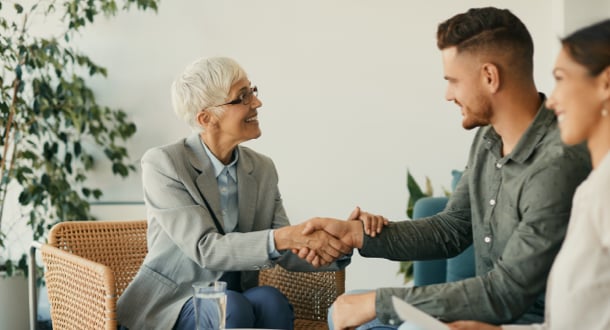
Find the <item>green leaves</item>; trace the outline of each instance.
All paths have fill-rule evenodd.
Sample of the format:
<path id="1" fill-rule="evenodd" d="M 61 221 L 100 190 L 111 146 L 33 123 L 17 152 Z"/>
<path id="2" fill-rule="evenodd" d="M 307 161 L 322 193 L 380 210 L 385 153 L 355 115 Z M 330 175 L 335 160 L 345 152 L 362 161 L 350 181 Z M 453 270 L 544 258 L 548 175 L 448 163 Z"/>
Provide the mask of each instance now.
<path id="1" fill-rule="evenodd" d="M 409 171 L 407 169 L 407 189 L 409 193 L 409 200 L 408 198 L 406 213 L 409 218 L 412 218 L 413 214 L 413 208 L 416 201 L 423 197 L 432 196 L 433 192 L 432 186 L 430 181 L 428 177 L 426 177 L 426 192 L 422 191 L 422 190 Z"/>
<path id="2" fill-rule="evenodd" d="M 409 170 L 407 170 L 407 182 L 406 184 L 409 195 L 406 211 L 407 216 L 412 219 L 413 215 L 413 209 L 416 202 L 421 198 L 425 197 L 432 196 L 433 191 L 430 179 L 426 176 L 426 189 L 424 192 L 411 174 Z M 412 279 L 413 275 L 413 261 L 400 261 L 399 266 L 398 274 L 403 274 L 404 278 L 404 283 L 408 282 Z"/>
<path id="3" fill-rule="evenodd" d="M 403 280 L 405 284 L 409 282 L 413 277 L 413 271 L 414 273 L 413 266 L 413 262 L 411 261 L 401 261 L 399 264 L 399 269 L 397 273 L 398 274 L 403 274 L 404 277 Z"/>
<path id="4" fill-rule="evenodd" d="M 14 73 L 15 73 L 16 79 L 17 80 L 21 80 L 22 78 L 22 69 L 20 64 L 16 65 Z"/>
<path id="5" fill-rule="evenodd" d="M 73 0 L 71 1 L 64 1 L 65 18 L 68 22 L 69 29 L 76 31 L 85 26 L 94 22 L 95 17 L 100 13 L 102 13 L 106 16 L 113 16 L 117 13 L 118 9 L 116 1 L 112 0 L 83 1 L 79 0 Z M 130 8 L 132 3 L 136 3 L 138 9 L 144 10 L 151 9 L 157 12 L 159 0 L 124 0 L 122 8 L 126 10 Z"/>
<path id="6" fill-rule="evenodd" d="M 49 1 L 35 0 L 31 7 L 25 8 L 18 3 L 13 3 L 14 10 L 1 11 L 4 1 L 0 2 L 0 137 L 0 246 L 3 246 L 9 232 L 2 225 L 3 212 L 7 202 L 6 195 L 8 184 L 20 185 L 18 200 L 23 220 L 32 230 L 32 240 L 44 239 L 49 228 L 59 221 L 90 219 L 89 201 L 102 197 L 102 191 L 86 184 L 95 164 L 105 158 L 111 163 L 111 172 L 124 178 L 136 170 L 130 159 L 125 144 L 136 133 L 136 126 L 123 110 L 110 108 L 99 103 L 93 91 L 88 85 L 89 76 L 107 76 L 107 70 L 69 44 L 79 29 L 93 23 L 99 14 L 110 16 L 117 14 L 119 6 L 115 0 L 69 0 Z M 47 15 L 44 24 L 63 24 L 64 30 L 57 38 L 40 38 L 29 31 L 41 28 L 26 19 Z M 122 0 L 120 9 L 128 9 L 132 3 L 139 9 L 156 9 L 160 0 Z M 9 260 L 6 264 L 11 271 L 24 266 L 19 262 Z M 49 22 L 57 17 L 59 22 Z"/>

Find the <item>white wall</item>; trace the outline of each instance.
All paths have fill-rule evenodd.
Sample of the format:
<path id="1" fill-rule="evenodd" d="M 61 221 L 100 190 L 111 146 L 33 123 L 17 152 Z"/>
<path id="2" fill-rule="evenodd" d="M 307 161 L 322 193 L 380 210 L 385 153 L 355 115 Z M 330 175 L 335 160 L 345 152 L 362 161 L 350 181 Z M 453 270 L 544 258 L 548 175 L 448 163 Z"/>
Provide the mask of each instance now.
<path id="1" fill-rule="evenodd" d="M 606 0 L 588 0 L 584 1 L 580 0 L 558 0 L 557 2 L 561 4 L 562 3 L 566 15 L 557 17 L 563 21 L 563 30 L 561 30 L 562 34 L 568 34 L 579 28 L 610 17 L 610 1 Z"/>
<path id="2" fill-rule="evenodd" d="M 158 14 L 133 12 L 97 22 L 93 28 L 84 32 L 80 41 L 84 51 L 109 69 L 109 79 L 93 81 L 101 101 L 125 109 L 138 124 L 138 132 L 129 149 L 136 159 L 149 147 L 172 142 L 188 134 L 190 130 L 174 116 L 170 106 L 169 86 L 174 77 L 191 61 L 202 56 L 223 55 L 233 57 L 246 69 L 253 83 L 258 85 L 264 106 L 258 111 L 263 137 L 245 144 L 273 158 L 280 174 L 280 187 L 288 213 L 294 224 L 317 215 L 345 218 L 356 204 L 369 211 L 381 213 L 394 220 L 404 219 L 407 194 L 405 184 L 407 167 L 421 183 L 426 175 L 431 178 L 438 193 L 450 184 L 450 169 L 463 168 L 473 133 L 462 130 L 458 107 L 444 100 L 444 83 L 439 52 L 435 45 L 435 30 L 439 22 L 469 8 L 487 5 L 506 6 L 521 18 L 530 29 L 535 43 L 536 80 L 541 91 L 550 92 L 551 72 L 557 35 L 552 14 L 560 4 L 552 0 L 477 1 L 329 0 L 290 1 L 280 0 L 170 1 L 162 1 Z M 364 259 L 356 254 L 347 274 L 347 289 L 403 285 L 396 273 L 399 265 L 390 261 Z M 102 175 L 98 179 L 109 201 L 141 201 L 141 184 L 137 175 L 127 180 L 111 179 Z"/>

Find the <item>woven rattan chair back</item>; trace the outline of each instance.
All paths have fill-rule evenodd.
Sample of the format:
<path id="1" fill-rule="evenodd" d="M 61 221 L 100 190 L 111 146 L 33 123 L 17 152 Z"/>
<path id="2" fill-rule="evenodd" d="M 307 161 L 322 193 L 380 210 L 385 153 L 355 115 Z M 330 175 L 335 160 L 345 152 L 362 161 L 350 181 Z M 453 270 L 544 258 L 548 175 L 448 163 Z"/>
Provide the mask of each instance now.
<path id="1" fill-rule="evenodd" d="M 131 281 L 139 269 L 147 252 L 146 237 L 147 221 L 71 221 L 57 224 L 50 231 L 48 243 L 42 246 L 41 253 L 46 268 L 45 275 L 51 308 L 51 316 L 54 329 L 109 329 L 116 330 L 116 301 Z"/>
<path id="2" fill-rule="evenodd" d="M 295 329 L 328 329 L 327 322 L 327 317 L 328 309 L 335 299 L 345 291 L 345 270 L 338 271 L 318 272 L 294 272 L 288 271 L 279 266 L 270 269 L 262 270 L 259 275 L 259 285 L 268 285 L 278 288 L 289 300 L 293 306 L 295 315 Z"/>
<path id="3" fill-rule="evenodd" d="M 44 244 L 41 249 L 42 258 L 46 268 L 45 275 L 51 307 L 51 316 L 54 330 L 69 329 L 99 329 L 116 330 L 116 301 L 131 281 L 139 269 L 147 252 L 146 237 L 147 221 L 73 221 L 58 223 L 50 232 L 48 244 Z M 345 271 L 308 273 L 304 272 L 289 272 L 276 265 L 276 268 L 260 271 L 259 284 L 276 287 L 285 294 L 293 306 L 295 314 L 295 330 L 316 329 L 327 329 L 327 310 L 334 300 L 345 291 Z"/>

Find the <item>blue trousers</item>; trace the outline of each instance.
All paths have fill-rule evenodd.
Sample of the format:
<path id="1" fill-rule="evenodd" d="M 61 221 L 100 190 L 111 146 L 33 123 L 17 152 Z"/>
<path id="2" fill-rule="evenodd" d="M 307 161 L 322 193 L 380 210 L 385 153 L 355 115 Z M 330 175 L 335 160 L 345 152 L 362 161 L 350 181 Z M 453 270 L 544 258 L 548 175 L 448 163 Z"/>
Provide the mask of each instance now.
<path id="1" fill-rule="evenodd" d="M 248 290 L 242 293 L 235 291 L 227 290 L 226 328 L 257 328 L 284 329 L 293 330 L 294 318 L 293 308 L 286 297 L 278 289 L 268 286 L 260 286 Z M 194 306 L 191 298 L 183 306 L 177 321 L 173 330 L 191 330 L 195 329 L 195 323 Z"/>

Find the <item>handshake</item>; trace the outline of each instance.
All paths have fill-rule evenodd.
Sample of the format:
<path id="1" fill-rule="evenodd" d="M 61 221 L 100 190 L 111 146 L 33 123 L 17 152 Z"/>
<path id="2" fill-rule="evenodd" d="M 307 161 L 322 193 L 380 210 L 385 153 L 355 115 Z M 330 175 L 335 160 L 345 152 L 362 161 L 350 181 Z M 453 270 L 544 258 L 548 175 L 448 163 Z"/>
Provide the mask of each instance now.
<path id="1" fill-rule="evenodd" d="M 362 248 L 364 234 L 374 237 L 381 232 L 382 228 L 390 223 L 387 219 L 379 215 L 375 215 L 362 211 L 357 206 L 346 221 L 337 219 L 317 217 L 296 225 L 279 228 L 274 231 L 274 237 L 277 250 L 290 250 L 316 267 L 326 266 L 344 255 L 351 253 L 354 248 Z"/>

